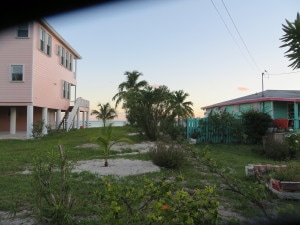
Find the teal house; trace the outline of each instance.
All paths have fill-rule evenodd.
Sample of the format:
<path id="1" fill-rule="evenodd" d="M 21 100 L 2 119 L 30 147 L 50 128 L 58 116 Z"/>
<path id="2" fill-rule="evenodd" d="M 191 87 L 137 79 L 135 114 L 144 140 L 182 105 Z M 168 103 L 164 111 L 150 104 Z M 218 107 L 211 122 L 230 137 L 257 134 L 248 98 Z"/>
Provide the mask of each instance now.
<path id="1" fill-rule="evenodd" d="M 203 107 L 205 118 L 216 113 L 227 112 L 235 115 L 238 117 L 243 112 L 251 110 L 268 113 L 274 121 L 282 121 L 286 122 L 286 126 L 295 130 L 299 130 L 299 124 L 300 112 L 299 108 L 300 102 L 300 91 L 296 90 L 265 90 L 265 91 L 230 100 L 226 101 Z"/>

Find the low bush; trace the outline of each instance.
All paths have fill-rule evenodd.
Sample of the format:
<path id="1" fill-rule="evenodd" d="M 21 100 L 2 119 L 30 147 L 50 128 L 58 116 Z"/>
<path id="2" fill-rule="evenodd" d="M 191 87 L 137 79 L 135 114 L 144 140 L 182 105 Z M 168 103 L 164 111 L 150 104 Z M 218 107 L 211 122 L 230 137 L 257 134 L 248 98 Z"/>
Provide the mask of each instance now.
<path id="1" fill-rule="evenodd" d="M 186 155 L 187 153 L 185 147 L 181 144 L 178 143 L 174 141 L 166 142 L 157 141 L 155 145 L 155 146 L 150 149 L 149 154 L 151 160 L 155 165 L 171 169 L 176 169 L 182 167 L 182 166 L 186 159 Z"/>
<path id="2" fill-rule="evenodd" d="M 45 124 L 44 120 L 37 120 L 39 121 L 35 121 L 32 125 L 32 137 L 35 138 L 40 138 L 44 135 L 43 132 L 43 131 Z"/>
<path id="3" fill-rule="evenodd" d="M 262 112 L 258 112 L 253 110 L 250 110 L 243 113 L 242 112 L 243 126 L 248 139 L 252 141 L 256 144 L 261 143 L 262 139 L 262 138 L 266 133 L 268 128 L 272 126 L 273 122 L 273 121 L 270 115 L 266 113 Z"/>
<path id="4" fill-rule="evenodd" d="M 264 146 L 261 152 L 259 153 L 270 159 L 276 160 L 278 161 L 287 160 L 291 158 L 292 156 L 291 152 L 288 147 L 288 146 L 285 142 L 275 141 L 272 135 L 266 135 L 264 139 Z"/>
<path id="5" fill-rule="evenodd" d="M 71 192 L 70 177 L 71 171 L 73 167 L 72 162 L 68 160 L 62 147 L 59 144 L 57 153 L 53 151 L 48 153 L 47 158 L 36 157 L 32 174 L 34 190 L 34 207 L 35 214 L 39 222 L 58 225 L 74 225 L 73 214 L 73 208 L 75 201 Z"/>
<path id="6" fill-rule="evenodd" d="M 183 181 L 183 177 L 177 177 L 173 180 L 164 178 L 154 181 L 147 179 L 143 179 L 143 188 L 136 187 L 136 184 L 130 183 L 125 185 L 120 184 L 111 178 L 107 177 L 102 179 L 102 183 L 100 188 L 96 193 L 96 197 L 99 201 L 99 219 L 100 224 L 145 224 L 172 225 L 170 224 L 185 225 L 213 225 L 217 224 L 218 218 L 218 210 L 219 202 L 215 200 L 216 196 L 215 187 L 211 186 L 206 186 L 205 188 L 192 190 L 184 189 L 177 189 L 174 184 Z"/>
<path id="7" fill-rule="evenodd" d="M 272 178 L 274 178 L 281 181 L 293 181 L 297 182 L 300 181 L 300 175 L 298 171 L 298 167 L 294 166 L 296 165 L 288 164 L 287 167 L 279 169 L 280 170 L 273 170 L 269 176 Z"/>
<path id="8" fill-rule="evenodd" d="M 290 133 L 286 133 L 284 137 L 285 143 L 287 145 L 290 152 L 291 157 L 295 157 L 298 151 L 299 153 L 300 149 L 300 133 L 298 132 L 288 132 Z"/>

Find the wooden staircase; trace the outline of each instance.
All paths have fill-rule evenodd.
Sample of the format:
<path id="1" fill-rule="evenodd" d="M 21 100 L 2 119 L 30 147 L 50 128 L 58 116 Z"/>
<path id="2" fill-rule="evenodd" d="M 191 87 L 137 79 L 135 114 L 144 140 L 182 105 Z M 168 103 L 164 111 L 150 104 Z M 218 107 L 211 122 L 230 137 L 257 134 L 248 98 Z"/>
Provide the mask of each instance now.
<path id="1" fill-rule="evenodd" d="M 81 107 L 85 108 L 89 108 L 89 101 L 86 100 L 81 98 L 77 98 L 75 102 L 74 106 L 69 106 L 68 110 L 66 110 L 65 114 L 60 123 L 57 129 L 59 130 L 63 130 L 68 131 L 72 128 L 74 119 L 78 111 Z"/>

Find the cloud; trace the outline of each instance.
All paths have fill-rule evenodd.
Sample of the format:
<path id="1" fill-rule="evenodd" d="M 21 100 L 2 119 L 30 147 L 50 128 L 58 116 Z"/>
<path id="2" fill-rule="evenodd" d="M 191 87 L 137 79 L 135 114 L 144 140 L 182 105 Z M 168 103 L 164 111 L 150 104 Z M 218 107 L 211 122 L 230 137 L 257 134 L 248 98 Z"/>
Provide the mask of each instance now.
<path id="1" fill-rule="evenodd" d="M 151 84 L 150 86 L 154 88 L 157 88 L 161 86 L 162 85 L 156 84 Z"/>
<path id="2" fill-rule="evenodd" d="M 250 89 L 246 87 L 238 87 L 237 89 L 240 91 L 249 91 Z"/>

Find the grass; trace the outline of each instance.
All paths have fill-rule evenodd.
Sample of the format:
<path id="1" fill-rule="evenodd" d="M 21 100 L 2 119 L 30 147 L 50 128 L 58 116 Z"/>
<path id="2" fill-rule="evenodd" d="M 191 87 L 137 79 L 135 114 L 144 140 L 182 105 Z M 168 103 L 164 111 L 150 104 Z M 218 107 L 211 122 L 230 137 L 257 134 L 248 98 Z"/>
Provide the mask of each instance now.
<path id="1" fill-rule="evenodd" d="M 58 144 L 63 146 L 68 157 L 72 161 L 93 159 L 102 157 L 101 153 L 101 149 L 91 148 L 85 148 L 77 147 L 83 144 L 90 143 L 91 137 L 97 137 L 100 133 L 100 128 L 91 128 L 87 129 L 73 130 L 67 133 L 51 133 L 45 137 L 35 140 L 0 140 L 1 147 L 0 152 L 0 211 L 13 212 L 31 208 L 33 192 L 31 183 L 32 179 L 31 174 L 22 174 L 23 171 L 32 167 L 34 158 L 38 156 L 44 157 L 48 152 L 56 149 Z M 221 206 L 229 212 L 234 212 L 246 218 L 253 218 L 261 214 L 260 209 L 253 207 L 244 197 L 225 189 L 224 182 L 218 175 L 212 173 L 199 161 L 192 157 L 188 159 L 179 170 L 170 170 L 162 168 L 160 172 L 151 173 L 143 175 L 131 176 L 119 180 L 125 184 L 128 182 L 142 187 L 142 178 L 146 177 L 151 179 L 155 179 L 159 177 L 174 177 L 180 173 L 185 179 L 184 187 L 192 189 L 204 187 L 206 185 L 216 185 Z M 250 145 L 230 145 L 216 144 L 210 146 L 210 156 L 224 166 L 230 168 L 231 173 L 239 180 L 247 184 L 251 185 L 254 181 L 245 177 L 245 165 L 257 163 L 267 164 L 292 164 L 300 169 L 298 158 L 289 162 L 276 162 L 265 158 L 253 152 L 252 149 L 258 147 Z M 78 217 L 86 217 L 98 214 L 99 204 L 93 197 L 93 194 L 99 187 L 97 176 L 88 172 L 72 175 L 72 186 L 73 194 L 77 200 L 75 211 Z M 277 211 L 286 212 L 292 204 L 294 210 L 300 212 L 300 206 L 299 201 L 282 200 L 268 192 L 268 200 L 269 210 L 273 212 Z M 132 127 L 125 126 L 123 127 L 115 127 L 113 131 L 114 137 L 117 139 L 127 134 L 135 131 Z M 118 156 L 116 153 L 112 157 L 119 157 L 132 159 L 149 160 L 149 156 L 146 154 L 139 154 Z M 134 142 L 146 141 L 145 137 L 135 136 L 126 136 Z M 207 146 L 202 144 L 198 144 L 193 146 L 195 152 L 201 151 Z M 228 223 L 235 224 L 239 224 L 234 217 L 229 215 Z M 124 152 L 131 152 L 131 149 L 124 149 Z M 86 222 L 86 225 L 94 224 Z"/>

